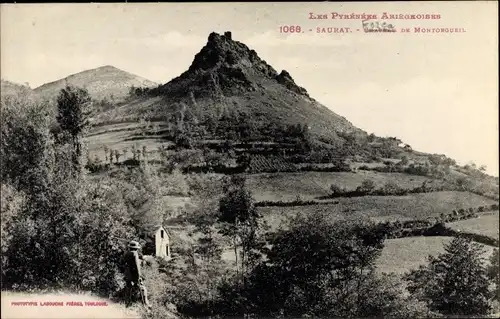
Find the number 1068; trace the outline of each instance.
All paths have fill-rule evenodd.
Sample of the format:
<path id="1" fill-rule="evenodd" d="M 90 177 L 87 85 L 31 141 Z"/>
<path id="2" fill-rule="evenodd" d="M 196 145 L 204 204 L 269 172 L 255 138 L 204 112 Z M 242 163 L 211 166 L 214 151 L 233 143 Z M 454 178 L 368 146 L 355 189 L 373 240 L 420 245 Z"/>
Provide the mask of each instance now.
<path id="1" fill-rule="evenodd" d="M 280 33 L 298 33 L 302 32 L 301 27 L 299 26 L 295 26 L 291 25 L 293 26 L 280 26 Z"/>

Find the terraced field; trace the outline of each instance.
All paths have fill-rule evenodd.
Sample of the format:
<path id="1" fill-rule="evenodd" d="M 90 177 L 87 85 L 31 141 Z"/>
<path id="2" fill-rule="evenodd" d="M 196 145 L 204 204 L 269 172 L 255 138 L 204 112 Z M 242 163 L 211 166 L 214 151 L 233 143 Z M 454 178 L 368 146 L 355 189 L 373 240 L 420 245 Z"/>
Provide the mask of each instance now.
<path id="1" fill-rule="evenodd" d="M 430 255 L 436 256 L 444 251 L 444 245 L 448 243 L 452 240 L 452 237 L 410 237 L 406 238 L 392 239 L 385 241 L 385 246 L 377 262 L 377 271 L 384 273 L 388 273 L 393 272 L 398 274 L 402 274 L 412 269 L 417 269 L 420 265 L 424 265 L 428 263 L 427 257 Z M 488 260 L 493 251 L 493 247 L 482 245 L 485 250 L 484 259 L 485 257 L 485 264 L 489 264 Z"/>
<path id="2" fill-rule="evenodd" d="M 311 200 L 321 196 L 329 195 L 329 191 L 331 184 L 336 184 L 344 187 L 348 189 L 354 189 L 360 185 L 364 179 L 370 178 L 375 182 L 377 186 L 382 186 L 388 181 L 392 181 L 404 188 L 411 188 L 419 186 L 429 178 L 422 176 L 417 176 L 399 173 L 381 173 L 370 171 L 360 171 L 355 173 L 347 172 L 308 172 L 286 173 L 273 173 L 253 174 L 247 176 L 247 185 L 252 192 L 256 201 L 290 201 L 295 200 L 297 195 L 301 196 L 305 200 Z"/>
<path id="3" fill-rule="evenodd" d="M 484 235 L 495 238 L 499 238 L 499 211 L 487 215 L 483 215 L 476 218 L 449 223 L 446 225 L 456 230 L 459 230 L 463 232 L 475 233 Z"/>
<path id="4" fill-rule="evenodd" d="M 306 206 L 282 207 L 260 207 L 259 209 L 268 222 L 272 227 L 276 227 L 286 218 L 300 213 L 313 214 L 324 211 L 326 211 L 331 214 L 332 218 L 339 218 L 347 216 L 364 216 L 376 220 L 392 220 L 396 219 L 405 220 L 438 216 L 442 213 L 449 214 L 455 209 L 474 207 L 493 204 L 495 201 L 472 193 L 464 192 L 445 191 L 441 192 L 414 194 L 403 196 L 370 196 L 347 198 L 337 198 L 338 204 L 331 203 Z"/>
<path id="5" fill-rule="evenodd" d="M 91 158 L 98 157 L 103 161 L 105 160 L 105 146 L 109 149 L 116 150 L 123 154 L 123 150 L 127 150 L 126 156 L 120 156 L 120 162 L 133 157 L 131 151 L 134 146 L 141 151 L 144 145 L 148 151 L 148 160 L 155 160 L 160 158 L 157 151 L 160 146 L 168 147 L 172 143 L 163 139 L 162 135 L 154 136 L 141 135 L 143 130 L 141 124 L 134 122 L 129 123 L 123 123 L 107 125 L 96 128 L 85 138 Z M 160 122 L 154 123 L 153 121 L 152 125 L 157 124 L 161 130 Z"/>

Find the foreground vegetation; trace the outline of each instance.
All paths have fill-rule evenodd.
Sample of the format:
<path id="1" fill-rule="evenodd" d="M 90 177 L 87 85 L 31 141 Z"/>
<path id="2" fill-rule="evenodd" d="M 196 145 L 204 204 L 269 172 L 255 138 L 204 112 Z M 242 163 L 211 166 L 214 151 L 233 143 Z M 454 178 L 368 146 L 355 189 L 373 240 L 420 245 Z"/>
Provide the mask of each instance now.
<path id="1" fill-rule="evenodd" d="M 444 251 L 422 268 L 402 276 L 377 272 L 377 263 L 384 254 L 384 247 L 391 245 L 389 227 L 365 217 L 420 218 L 450 213 L 454 209 L 491 205 L 496 201 L 465 191 L 434 192 L 401 196 L 366 196 L 336 199 L 339 203 L 303 206 L 275 225 L 269 225 L 269 217 L 281 208 L 257 206 L 248 181 L 242 174 L 182 174 L 181 169 L 170 159 L 158 166 L 151 166 L 141 151 L 133 153 L 135 166 L 112 166 L 96 178 L 91 178 L 83 138 L 89 125 L 87 109 L 90 101 L 85 90 L 67 86 L 59 95 L 56 108 L 24 96 L 16 100 L 2 101 L 1 189 L 2 289 L 25 291 L 35 289 L 90 291 L 121 300 L 123 283 L 118 260 L 129 239 L 140 240 L 146 254 L 152 254 L 151 226 L 177 220 L 186 227 L 178 231 L 172 230 L 172 262 L 148 258 L 146 268 L 146 284 L 150 290 L 154 311 L 143 316 L 147 318 L 164 318 L 166 314 L 193 317 L 424 317 L 444 315 L 487 315 L 497 295 L 493 289 L 498 287 L 498 253 L 494 253 L 491 262 L 484 263 L 477 245 L 465 238 L 453 238 L 445 245 Z M 173 196 L 191 198 L 191 205 L 179 210 L 168 204 Z M 294 129 L 296 141 L 303 140 L 304 128 L 299 126 Z M 220 256 L 229 248 L 235 259 L 228 262 Z"/>
<path id="2" fill-rule="evenodd" d="M 415 269 L 427 263 L 427 259 L 430 255 L 435 257 L 444 252 L 444 248 L 452 241 L 453 237 L 441 236 L 421 236 L 417 237 L 411 237 L 392 239 L 386 240 L 380 257 L 377 261 L 377 270 L 383 273 L 392 273 L 403 274 Z M 485 251 L 483 256 L 486 267 L 489 263 L 489 259 L 495 250 L 492 246 L 481 245 Z"/>

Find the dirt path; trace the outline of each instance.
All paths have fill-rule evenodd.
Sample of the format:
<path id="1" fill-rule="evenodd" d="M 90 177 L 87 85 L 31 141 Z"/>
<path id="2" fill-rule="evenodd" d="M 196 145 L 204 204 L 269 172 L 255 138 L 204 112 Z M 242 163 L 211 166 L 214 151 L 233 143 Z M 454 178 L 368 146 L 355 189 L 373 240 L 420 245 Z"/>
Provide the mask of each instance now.
<path id="1" fill-rule="evenodd" d="M 124 305 L 111 302 L 111 301 L 86 294 L 50 293 L 52 294 L 29 294 L 6 292 L 1 292 L 1 319 L 20 318 L 24 319 L 33 318 L 47 319 L 56 318 L 63 318 L 68 319 L 72 318 L 113 319 L 121 319 L 140 318 L 137 308 L 125 308 Z"/>

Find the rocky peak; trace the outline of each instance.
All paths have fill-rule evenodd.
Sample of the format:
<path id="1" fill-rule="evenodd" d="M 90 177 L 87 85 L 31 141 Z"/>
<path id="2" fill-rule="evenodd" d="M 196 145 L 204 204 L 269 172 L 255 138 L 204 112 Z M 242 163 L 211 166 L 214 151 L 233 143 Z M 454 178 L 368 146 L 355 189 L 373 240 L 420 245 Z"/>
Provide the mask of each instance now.
<path id="1" fill-rule="evenodd" d="M 179 77 L 166 84 L 164 89 L 171 95 L 182 95 L 182 90 L 181 86 L 187 85 L 187 81 L 199 89 L 193 88 L 195 96 L 206 95 L 208 91 L 213 93 L 217 92 L 227 96 L 238 94 L 247 91 L 254 91 L 259 87 L 258 83 L 264 79 L 276 81 L 285 87 L 289 90 L 302 95 L 308 96 L 306 90 L 296 85 L 294 81 L 288 72 L 284 71 L 280 74 L 272 67 L 259 57 L 255 51 L 249 48 L 244 44 L 234 40 L 230 31 L 226 31 L 222 35 L 215 32 L 210 33 L 206 45 L 196 54 L 192 63 L 188 70 Z"/>
<path id="2" fill-rule="evenodd" d="M 264 66 L 267 72 L 276 73 L 271 67 L 261 61 L 255 52 L 242 43 L 232 40 L 232 35 L 229 31 L 221 35 L 214 32 L 210 33 L 207 44 L 202 49 L 195 57 L 193 62 L 189 69 L 191 71 L 208 70 L 214 68 L 219 68 L 225 66 L 239 66 L 247 68 L 251 68 L 260 64 L 265 64 Z M 260 69 L 264 69 L 262 65 Z"/>

